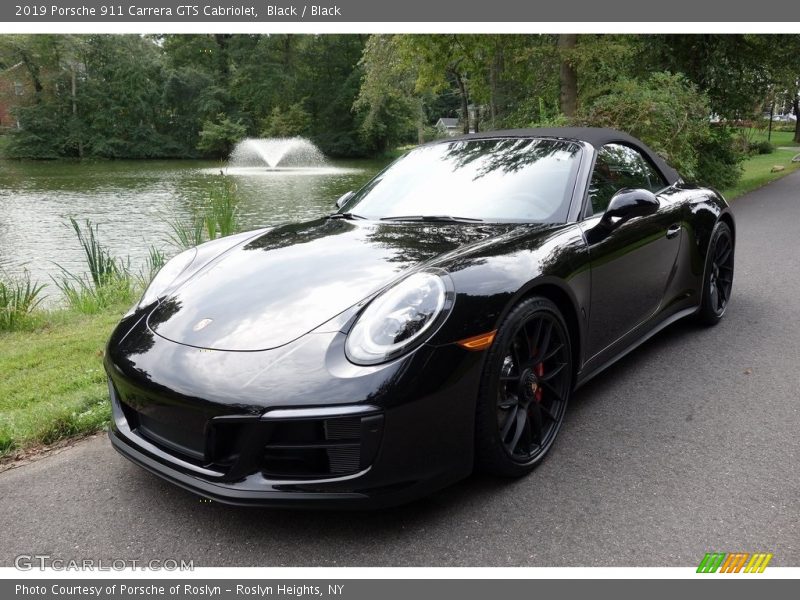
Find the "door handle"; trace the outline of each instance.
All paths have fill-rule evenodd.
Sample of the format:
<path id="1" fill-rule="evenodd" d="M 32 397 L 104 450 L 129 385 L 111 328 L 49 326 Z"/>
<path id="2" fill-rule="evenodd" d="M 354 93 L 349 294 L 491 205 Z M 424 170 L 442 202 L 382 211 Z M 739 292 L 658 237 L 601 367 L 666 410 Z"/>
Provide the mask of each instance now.
<path id="1" fill-rule="evenodd" d="M 681 230 L 681 226 L 678 224 L 674 224 L 667 229 L 666 236 L 669 239 L 673 238 L 679 234 Z"/>

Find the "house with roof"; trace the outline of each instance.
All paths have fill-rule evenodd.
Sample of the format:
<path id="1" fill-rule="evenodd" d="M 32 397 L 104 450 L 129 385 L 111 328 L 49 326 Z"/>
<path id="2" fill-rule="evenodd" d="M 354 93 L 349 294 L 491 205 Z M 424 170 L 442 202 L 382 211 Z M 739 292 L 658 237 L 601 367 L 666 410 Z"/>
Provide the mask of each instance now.
<path id="1" fill-rule="evenodd" d="M 32 96 L 32 88 L 28 74 L 25 70 L 22 62 L 20 62 L 0 72 L 0 128 L 6 128 L 19 127 L 19 123 L 14 117 L 12 113 L 14 108 L 25 103 L 28 98 Z"/>
<path id="2" fill-rule="evenodd" d="M 436 122 L 435 127 L 441 134 L 452 136 L 458 135 L 462 133 L 462 128 L 458 118 L 452 118 L 442 117 Z"/>

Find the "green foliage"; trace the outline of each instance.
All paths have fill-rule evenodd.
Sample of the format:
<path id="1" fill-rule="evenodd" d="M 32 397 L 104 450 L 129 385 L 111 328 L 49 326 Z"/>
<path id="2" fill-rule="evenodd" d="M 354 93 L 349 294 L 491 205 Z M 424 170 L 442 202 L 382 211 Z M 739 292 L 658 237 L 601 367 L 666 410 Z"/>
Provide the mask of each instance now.
<path id="1" fill-rule="evenodd" d="M 210 120 L 205 122 L 199 136 L 198 149 L 210 155 L 218 157 L 227 157 L 231 152 L 236 144 L 246 136 L 246 127 L 239 121 L 234 121 L 230 118 L 220 113 L 214 122 Z"/>
<path id="2" fill-rule="evenodd" d="M 641 139 L 657 152 L 687 179 L 714 185 L 729 185 L 738 175 L 741 157 L 734 151 L 730 133 L 723 128 L 712 129 L 709 122 L 710 111 L 707 98 L 683 76 L 657 72 L 643 81 L 626 79 L 619 82 L 592 104 L 582 110 L 578 120 L 585 125 L 615 128 L 629 133 Z"/>
<path id="3" fill-rule="evenodd" d="M 769 141 L 776 147 L 780 147 L 799 146 L 799 144 L 793 141 L 794 127 L 794 122 L 790 125 L 780 125 L 773 123 L 772 131 L 769 132 L 767 127 L 753 128 L 742 128 L 737 130 L 737 137 L 740 135 L 745 136 L 749 144 L 765 141 Z"/>
<path id="4" fill-rule="evenodd" d="M 38 445 L 53 442 L 68 436 L 81 435 L 97 431 L 106 425 L 110 417 L 106 379 L 102 363 L 104 346 L 114 326 L 127 306 L 119 304 L 90 317 L 71 310 L 45 311 L 38 309 L 40 326 L 22 331 L 0 332 L 0 457 Z"/>
<path id="5" fill-rule="evenodd" d="M 239 226 L 238 215 L 238 200 L 236 194 L 236 185 L 232 177 L 220 176 L 210 194 L 210 203 L 205 212 L 204 219 L 206 232 L 209 240 L 227 236 L 237 232 Z"/>
<path id="6" fill-rule="evenodd" d="M 0 272 L 0 331 L 7 331 L 16 329 L 26 322 L 33 311 L 43 300 L 42 292 L 46 286 L 32 282 L 29 271 L 25 270 L 22 276 L 13 276 Z"/>
<path id="7" fill-rule="evenodd" d="M 44 41 L 35 36 L 14 36 L 13 49 L 8 51 L 23 62 L 35 93 L 26 97 L 13 111 L 21 126 L 12 132 L 6 155 L 21 158 L 90 157 L 120 158 L 124 157 L 145 158 L 180 155 L 184 148 L 170 135 L 168 110 L 163 101 L 164 72 L 159 47 L 149 39 L 133 35 L 110 36 L 93 34 L 84 36 L 48 36 Z"/>
<path id="8" fill-rule="evenodd" d="M 14 450 L 16 446 L 16 442 L 15 441 L 8 432 L 0 432 L 0 456 L 7 454 Z"/>
<path id="9" fill-rule="evenodd" d="M 362 116 L 361 131 L 364 140 L 378 152 L 383 152 L 390 147 L 413 140 L 415 131 L 422 120 L 422 108 L 420 100 L 415 94 L 416 76 L 416 69 L 405 57 L 402 36 L 390 35 L 372 35 L 367 42 L 361 61 L 364 74 L 359 93 L 352 107 Z"/>
<path id="10" fill-rule="evenodd" d="M 792 157 L 796 154 L 796 150 L 777 150 L 771 155 L 755 155 L 748 158 L 743 162 L 743 173 L 741 178 L 734 186 L 722 188 L 723 193 L 729 201 L 780 178 L 800 170 L 800 163 L 792 163 Z M 786 167 L 781 171 L 773 172 L 772 169 L 776 164 Z"/>
<path id="11" fill-rule="evenodd" d="M 204 218 L 196 217 L 189 222 L 177 217 L 173 217 L 167 220 L 171 232 L 168 236 L 168 241 L 179 248 L 184 250 L 195 247 L 205 241 L 203 235 L 205 224 Z"/>
<path id="12" fill-rule="evenodd" d="M 110 407 L 106 397 L 101 397 L 93 401 L 86 402 L 70 411 L 61 409 L 47 421 L 41 425 L 36 433 L 37 442 L 47 445 L 75 436 L 99 430 L 109 421 L 110 413 Z"/>
<path id="13" fill-rule="evenodd" d="M 227 236 L 237 232 L 239 228 L 237 187 L 232 178 L 222 175 L 215 182 L 210 194 L 208 203 L 188 222 L 179 218 L 174 217 L 167 222 L 172 230 L 168 238 L 171 243 L 181 249 L 189 249 L 209 240 Z"/>
<path id="14" fill-rule="evenodd" d="M 374 150 L 362 137 L 360 129 L 360 115 L 352 110 L 354 102 L 359 93 L 363 72 L 359 63 L 367 36 L 333 35 L 307 37 L 307 46 L 303 49 L 302 58 L 305 64 L 304 75 L 298 79 L 295 92 L 295 99 L 304 99 L 303 104 L 311 116 L 309 136 L 325 154 L 338 157 L 355 157 L 370 155 Z"/>
<path id="15" fill-rule="evenodd" d="M 757 154 L 761 155 L 774 153 L 775 147 L 771 142 L 767 141 L 759 141 L 752 144 L 749 149 L 751 154 Z"/>
<path id="16" fill-rule="evenodd" d="M 59 279 L 54 278 L 54 282 L 64 296 L 67 306 L 76 311 L 83 314 L 96 314 L 111 306 L 121 304 L 130 304 L 134 301 L 137 294 L 134 278 L 128 273 L 122 274 L 117 278 L 99 287 L 94 286 L 86 277 L 79 276 L 62 268 L 62 273 Z"/>
<path id="17" fill-rule="evenodd" d="M 770 85 L 783 81 L 796 90 L 798 71 L 795 59 L 800 48 L 800 36 L 756 35 L 752 34 L 716 35 L 674 34 L 637 36 L 636 42 L 639 48 L 634 62 L 636 74 L 643 77 L 654 70 L 663 70 L 683 74 L 708 96 L 710 110 L 726 119 L 750 118 L 766 96 Z M 787 79 L 786 70 L 792 71 Z"/>
<path id="18" fill-rule="evenodd" d="M 543 97 L 531 98 L 521 103 L 514 112 L 507 116 L 504 120 L 504 126 L 512 128 L 547 127 L 560 127 L 569 125 L 569 121 L 560 111 L 557 101 L 553 101 L 549 106 Z"/>
<path id="19" fill-rule="evenodd" d="M 155 246 L 151 245 L 148 250 L 148 255 L 146 258 L 139 277 L 142 289 L 145 289 L 153 279 L 161 268 L 166 264 L 167 258 L 163 251 Z"/>
<path id="20" fill-rule="evenodd" d="M 630 76 L 635 70 L 638 47 L 638 36 L 611 34 L 588 34 L 578 36 L 578 43 L 572 53 L 572 58 L 579 75 L 579 101 L 583 104 L 590 104 L 613 88 L 619 80 Z"/>
<path id="21" fill-rule="evenodd" d="M 59 120 L 58 113 L 53 111 L 52 107 L 47 104 L 33 104 L 35 105 L 18 107 L 12 111 L 21 124 L 21 128 L 12 130 L 8 137 L 8 142 L 4 151 L 6 156 L 12 158 L 55 159 L 67 155 L 64 150 L 67 145 L 65 125 Z"/>
<path id="22" fill-rule="evenodd" d="M 274 107 L 268 118 L 264 119 L 261 136 L 266 137 L 288 137 L 303 136 L 307 134 L 311 121 L 311 116 L 303 107 L 300 102 L 290 105 L 286 110 L 282 109 L 278 106 Z"/>
<path id="23" fill-rule="evenodd" d="M 264 124 L 273 129 L 311 137 L 324 152 L 335 156 L 364 156 L 372 150 L 360 135 L 360 116 L 350 110 L 360 88 L 362 72 L 359 64 L 366 36 L 346 35 L 303 36 L 293 35 L 244 35 L 216 34 L 151 36 L 94 34 L 90 35 L 0 36 L 0 63 L 13 64 L 24 60 L 26 77 L 38 88 L 13 110 L 22 127 L 12 132 L 3 154 L 17 158 L 97 157 L 109 158 L 147 158 L 207 155 L 226 156 L 232 144 L 241 137 L 259 135 Z"/>
<path id="24" fill-rule="evenodd" d="M 733 132 L 729 127 L 719 125 L 710 127 L 710 135 L 704 140 L 699 143 L 697 150 L 698 160 L 696 181 L 701 184 L 721 189 L 725 189 L 735 186 L 740 180 L 742 173 L 742 168 L 741 164 L 746 155 L 738 149 Z"/>
<path id="25" fill-rule="evenodd" d="M 79 312 L 86 314 L 95 314 L 111 306 L 133 302 L 137 292 L 136 279 L 131 271 L 129 261 L 124 261 L 111 255 L 110 251 L 97 238 L 98 227 L 86 219 L 83 229 L 74 218 L 70 218 L 70 223 L 84 252 L 88 273 L 80 275 L 71 272 L 58 264 L 62 276 L 52 279 L 62 293 L 68 306 Z"/>
<path id="26" fill-rule="evenodd" d="M 89 219 L 85 220 L 85 232 L 75 219 L 70 216 L 69 221 L 84 252 L 90 275 L 95 286 L 100 287 L 118 278 L 123 269 L 120 264 L 100 242 L 97 237 L 98 225 L 93 225 Z"/>
<path id="27" fill-rule="evenodd" d="M 665 83 L 661 90 L 686 102 L 685 82 L 692 82 L 705 98 L 705 115 L 717 114 L 724 119 L 749 119 L 765 105 L 787 112 L 797 100 L 799 35 L 578 35 L 575 46 L 558 48 L 558 35 L 457 34 L 261 35 L 205 34 L 151 36 L 129 35 L 0 35 L 0 65 L 20 64 L 27 91 L 12 110 L 22 127 L 9 133 L 2 150 L 6 156 L 22 158 L 98 157 L 137 158 L 208 156 L 226 157 L 235 142 L 246 136 L 307 136 L 331 157 L 382 154 L 398 145 L 429 140 L 432 127 L 440 117 L 472 118 L 470 125 L 479 130 L 564 123 L 558 111 L 561 62 L 574 66 L 577 73 L 577 106 L 586 114 L 628 85 L 654 86 L 653 73 L 683 74 L 682 83 Z M 687 174 L 693 168 L 670 139 L 649 139 L 684 161 Z"/>
<path id="28" fill-rule="evenodd" d="M 194 156 L 199 140 L 199 133 L 205 121 L 221 112 L 225 108 L 220 96 L 224 95 L 221 89 L 214 85 L 214 80 L 211 74 L 205 72 L 191 65 L 169 68 L 165 71 L 162 98 L 164 109 L 168 111 L 169 132 L 174 144 L 181 148 L 182 156 Z"/>

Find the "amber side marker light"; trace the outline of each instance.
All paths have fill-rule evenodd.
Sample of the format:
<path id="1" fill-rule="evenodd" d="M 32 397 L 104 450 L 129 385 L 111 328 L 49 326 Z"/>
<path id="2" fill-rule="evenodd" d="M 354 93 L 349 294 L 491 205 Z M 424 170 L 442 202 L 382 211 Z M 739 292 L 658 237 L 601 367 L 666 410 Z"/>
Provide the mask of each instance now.
<path id="1" fill-rule="evenodd" d="M 458 345 L 470 351 L 479 351 L 488 348 L 493 342 L 496 336 L 497 330 L 464 339 L 457 342 Z"/>

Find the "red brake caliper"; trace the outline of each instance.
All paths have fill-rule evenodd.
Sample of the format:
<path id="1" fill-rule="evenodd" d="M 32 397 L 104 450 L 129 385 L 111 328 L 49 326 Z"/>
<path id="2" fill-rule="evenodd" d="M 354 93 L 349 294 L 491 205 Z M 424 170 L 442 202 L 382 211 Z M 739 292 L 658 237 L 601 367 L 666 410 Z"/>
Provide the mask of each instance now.
<path id="1" fill-rule="evenodd" d="M 542 362 L 539 362 L 534 368 L 535 373 L 538 377 L 542 377 L 544 374 L 544 366 Z M 537 403 L 541 403 L 543 392 L 542 386 L 538 384 L 535 394 L 535 399 Z"/>

